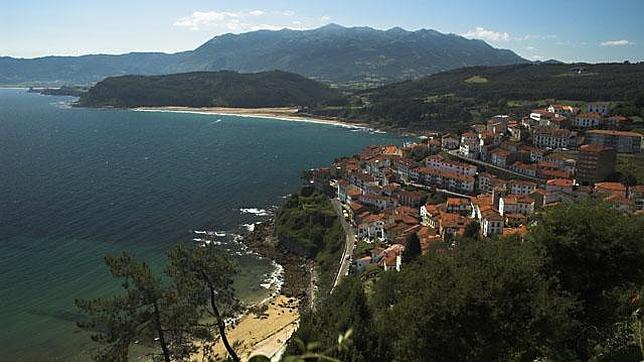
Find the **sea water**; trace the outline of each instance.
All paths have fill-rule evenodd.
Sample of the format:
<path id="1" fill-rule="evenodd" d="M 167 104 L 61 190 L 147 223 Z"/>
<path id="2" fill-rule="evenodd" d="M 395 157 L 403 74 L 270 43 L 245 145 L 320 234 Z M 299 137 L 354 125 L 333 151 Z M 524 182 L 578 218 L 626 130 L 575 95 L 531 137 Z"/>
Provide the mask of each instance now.
<path id="1" fill-rule="evenodd" d="M 243 299 L 250 302 L 265 298 L 270 281 L 275 278 L 275 264 L 246 251 L 239 242 L 238 234 L 269 217 L 284 196 L 298 187 L 303 169 L 329 165 L 334 158 L 357 152 L 367 144 L 401 142 L 396 136 L 368 132 L 355 132 L 343 127 L 247 117 L 78 108 L 68 107 L 75 98 L 44 96 L 15 89 L 0 89 L 0 360 L 86 360 L 93 345 L 87 334 L 75 326 L 80 316 L 74 306 L 74 299 L 109 295 L 118 291 L 118 285 L 111 277 L 103 261 L 104 255 L 127 251 L 148 262 L 161 271 L 167 249 L 179 242 L 202 242 L 207 239 L 230 252 L 238 262 L 240 271 L 236 278 L 236 289 Z"/>

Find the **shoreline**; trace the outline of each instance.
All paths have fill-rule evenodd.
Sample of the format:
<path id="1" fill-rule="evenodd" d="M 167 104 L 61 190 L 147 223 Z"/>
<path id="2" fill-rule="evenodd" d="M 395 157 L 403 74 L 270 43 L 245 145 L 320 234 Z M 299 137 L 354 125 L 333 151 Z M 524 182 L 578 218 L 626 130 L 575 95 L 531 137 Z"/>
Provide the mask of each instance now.
<path id="1" fill-rule="evenodd" d="M 255 253 L 271 260 L 277 269 L 274 273 L 280 273 L 282 277 L 271 289 L 269 296 L 258 302 L 247 306 L 245 311 L 229 321 L 227 327 L 227 336 L 230 341 L 238 345 L 236 350 L 243 362 L 253 356 L 259 354 L 272 358 L 280 355 L 285 349 L 290 336 L 298 329 L 300 315 L 299 310 L 301 305 L 306 305 L 307 292 L 302 288 L 309 283 L 297 284 L 301 280 L 308 280 L 309 276 L 306 272 L 309 267 L 304 258 L 293 255 L 279 248 L 272 235 L 273 219 L 257 224 L 254 229 L 244 234 L 240 240 L 247 248 Z M 224 356 L 226 352 L 220 340 L 214 347 L 212 351 L 217 358 Z M 201 360 L 203 356 L 203 350 L 199 350 L 190 360 Z"/>
<path id="2" fill-rule="evenodd" d="M 243 108 L 221 107 L 190 107 L 168 106 L 160 107 L 142 107 L 130 108 L 130 110 L 138 112 L 180 113 L 191 114 L 230 116 L 254 118 L 262 118 L 286 121 L 328 125 L 375 132 L 376 133 L 387 133 L 387 131 L 375 128 L 366 123 L 360 122 L 353 122 L 345 120 L 335 119 L 307 114 L 299 114 L 297 108 L 289 107 Z"/>

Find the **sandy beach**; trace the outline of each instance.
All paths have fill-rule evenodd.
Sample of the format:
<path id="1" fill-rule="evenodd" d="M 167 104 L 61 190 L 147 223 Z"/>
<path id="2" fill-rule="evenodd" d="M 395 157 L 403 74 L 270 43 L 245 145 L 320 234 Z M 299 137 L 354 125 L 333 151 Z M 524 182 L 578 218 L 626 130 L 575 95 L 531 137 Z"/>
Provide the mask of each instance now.
<path id="1" fill-rule="evenodd" d="M 298 302 L 296 298 L 289 298 L 283 295 L 278 295 L 267 301 L 268 310 L 260 317 L 248 311 L 234 326 L 228 328 L 227 337 L 234 346 L 242 361 L 247 361 L 251 356 L 259 354 L 272 357 L 280 352 L 291 335 L 297 328 L 299 319 Z M 215 347 L 216 360 L 223 359 L 225 355 L 225 349 L 222 343 L 218 343 Z M 193 357 L 193 361 L 201 361 L 203 357 L 201 353 Z"/>
<path id="2" fill-rule="evenodd" d="M 133 108 L 134 111 L 153 112 L 163 112 L 186 113 L 200 114 L 223 115 L 231 115 L 245 117 L 256 117 L 301 122 L 324 124 L 353 128 L 371 129 L 367 124 L 350 122 L 342 120 L 299 114 L 297 108 L 289 107 L 261 108 L 239 108 L 217 107 L 189 107 L 168 106 L 164 107 L 143 107 Z"/>

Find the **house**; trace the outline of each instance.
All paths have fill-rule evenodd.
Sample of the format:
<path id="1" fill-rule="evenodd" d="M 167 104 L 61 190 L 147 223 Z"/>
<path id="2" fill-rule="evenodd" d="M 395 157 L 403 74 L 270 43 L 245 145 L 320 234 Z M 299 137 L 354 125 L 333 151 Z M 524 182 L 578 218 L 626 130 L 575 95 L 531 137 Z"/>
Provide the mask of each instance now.
<path id="1" fill-rule="evenodd" d="M 400 271 L 402 263 L 402 254 L 405 248 L 402 244 L 394 244 L 389 247 L 382 252 L 378 265 L 382 266 L 385 271 L 392 270 Z"/>
<path id="2" fill-rule="evenodd" d="M 534 211 L 535 203 L 534 199 L 533 199 L 528 196 L 518 196 L 511 195 L 507 196 L 500 197 L 499 202 L 499 211 L 500 215 L 511 214 L 531 215 Z"/>
<path id="3" fill-rule="evenodd" d="M 575 117 L 573 125 L 578 128 L 595 128 L 601 126 L 603 117 L 599 113 L 593 112 L 587 112 L 585 113 L 581 113 Z"/>
<path id="4" fill-rule="evenodd" d="M 448 150 L 454 150 L 459 148 L 459 139 L 456 137 L 450 134 L 446 134 L 442 136 L 441 141 L 442 148 Z"/>
<path id="5" fill-rule="evenodd" d="M 612 208 L 620 212 L 629 213 L 633 212 L 635 209 L 635 205 L 633 201 L 627 198 L 620 194 L 612 194 L 612 195 L 605 197 L 603 200 L 611 205 Z"/>
<path id="6" fill-rule="evenodd" d="M 382 152 L 383 155 L 390 156 L 397 156 L 401 157 L 403 156 L 403 152 L 401 149 L 394 145 L 387 145 Z"/>
<path id="7" fill-rule="evenodd" d="M 431 168 L 446 172 L 450 172 L 468 176 L 475 176 L 477 171 L 477 166 L 466 163 L 448 160 L 443 157 L 439 155 L 433 155 L 425 158 L 425 167 Z"/>
<path id="8" fill-rule="evenodd" d="M 544 127 L 536 127 L 533 133 L 533 145 L 537 147 L 554 149 L 561 148 L 567 148 L 576 146 L 576 140 L 574 134 L 570 131 L 566 129 L 559 129 Z"/>
<path id="9" fill-rule="evenodd" d="M 512 152 L 499 148 L 490 151 L 490 162 L 495 165 L 502 168 L 506 167 L 509 163 L 513 161 Z"/>
<path id="10" fill-rule="evenodd" d="M 573 190 L 574 181 L 570 179 L 556 178 L 555 179 L 551 179 L 546 182 L 546 191 L 552 192 L 559 191 L 571 193 Z"/>
<path id="11" fill-rule="evenodd" d="M 367 256 L 354 260 L 355 267 L 357 272 L 359 273 L 365 270 L 366 270 L 367 266 L 371 264 L 372 262 L 372 257 L 370 256 Z"/>
<path id="12" fill-rule="evenodd" d="M 607 117 L 602 120 L 602 126 L 603 128 L 614 129 L 621 129 L 625 128 L 630 121 L 630 119 L 626 117 L 619 115 L 615 115 L 613 116 Z"/>
<path id="13" fill-rule="evenodd" d="M 619 153 L 640 153 L 643 145 L 643 140 L 644 136 L 642 134 L 635 132 L 611 130 L 591 130 L 586 132 L 586 143 L 591 144 L 598 144 L 615 149 Z"/>
<path id="14" fill-rule="evenodd" d="M 439 217 L 441 212 L 440 208 L 443 204 L 426 204 L 422 206 L 421 205 L 420 210 L 421 224 L 436 229 L 439 227 Z"/>
<path id="15" fill-rule="evenodd" d="M 366 238 L 374 240 L 384 240 L 384 231 L 385 220 L 384 215 L 380 214 L 372 214 L 368 213 L 363 217 L 358 218 L 357 223 L 357 237 L 360 239 L 364 239 Z"/>
<path id="16" fill-rule="evenodd" d="M 510 166 L 510 170 L 527 176 L 536 177 L 537 175 L 537 166 L 533 164 L 528 164 L 518 161 L 517 161 Z"/>
<path id="17" fill-rule="evenodd" d="M 396 206 L 396 202 L 394 198 L 382 195 L 363 194 L 358 197 L 358 201 L 367 206 L 371 206 L 378 210 L 382 211 L 389 207 Z"/>
<path id="18" fill-rule="evenodd" d="M 427 197 L 425 193 L 416 191 L 407 191 L 403 190 L 398 193 L 398 203 L 401 205 L 409 206 L 417 208 L 422 205 Z"/>
<path id="19" fill-rule="evenodd" d="M 637 185 L 629 187 L 628 192 L 628 198 L 633 202 L 636 209 L 637 210 L 644 210 L 644 185 Z"/>
<path id="20" fill-rule="evenodd" d="M 587 106 L 587 112 L 591 112 L 600 114 L 602 116 L 606 116 L 609 114 L 610 110 L 610 103 L 608 102 L 589 102 L 591 103 L 587 103 L 586 108 Z"/>
<path id="21" fill-rule="evenodd" d="M 448 198 L 446 204 L 446 209 L 448 213 L 455 213 L 463 215 L 467 215 L 471 214 L 471 204 L 469 199 L 461 198 Z"/>
<path id="22" fill-rule="evenodd" d="M 547 111 L 556 114 L 562 115 L 568 117 L 574 116 L 575 115 L 579 112 L 579 108 L 571 106 L 558 104 L 551 104 L 547 109 Z"/>
<path id="23" fill-rule="evenodd" d="M 480 233 L 485 237 L 489 237 L 494 235 L 498 235 L 503 233 L 504 226 L 504 222 L 503 218 L 499 213 L 494 210 L 489 210 L 484 212 L 481 216 L 481 226 Z"/>
<path id="24" fill-rule="evenodd" d="M 626 197 L 626 187 L 622 183 L 616 182 L 599 182 L 595 183 L 593 191 L 596 193 L 613 194 L 619 195 L 625 197 Z"/>
<path id="25" fill-rule="evenodd" d="M 532 193 L 537 187 L 537 183 L 531 181 L 519 180 L 509 180 L 506 187 L 509 192 L 514 195 L 528 195 Z"/>
<path id="26" fill-rule="evenodd" d="M 466 227 L 471 221 L 471 220 L 461 215 L 453 213 L 441 213 L 439 219 L 439 226 L 438 231 L 440 235 L 443 240 L 448 240 L 456 235 L 463 235 L 464 231 Z"/>

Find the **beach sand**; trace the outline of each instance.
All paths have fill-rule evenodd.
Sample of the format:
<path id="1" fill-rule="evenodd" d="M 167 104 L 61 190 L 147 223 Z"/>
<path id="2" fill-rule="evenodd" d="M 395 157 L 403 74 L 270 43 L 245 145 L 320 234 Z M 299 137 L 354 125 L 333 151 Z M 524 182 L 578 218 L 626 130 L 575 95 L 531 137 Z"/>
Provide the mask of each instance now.
<path id="1" fill-rule="evenodd" d="M 135 111 L 158 112 L 190 113 L 197 114 L 228 115 L 247 117 L 254 117 L 313 123 L 325 124 L 355 128 L 369 128 L 367 124 L 350 122 L 343 120 L 333 119 L 309 115 L 305 115 L 299 114 L 297 108 L 287 107 L 265 108 L 239 108 L 217 107 L 187 107 L 167 106 L 165 107 L 140 107 L 132 109 Z"/>
<path id="2" fill-rule="evenodd" d="M 283 295 L 279 295 L 266 302 L 269 308 L 263 317 L 259 318 L 254 314 L 249 312 L 242 316 L 235 326 L 231 327 L 227 330 L 227 336 L 231 344 L 233 344 L 242 361 L 247 361 L 252 355 L 261 354 L 270 358 L 280 352 L 291 335 L 297 328 L 299 319 L 298 302 L 295 298 L 289 298 Z M 215 346 L 216 360 L 222 359 L 226 355 L 224 345 L 220 342 Z M 193 357 L 193 361 L 202 361 L 201 353 Z"/>

